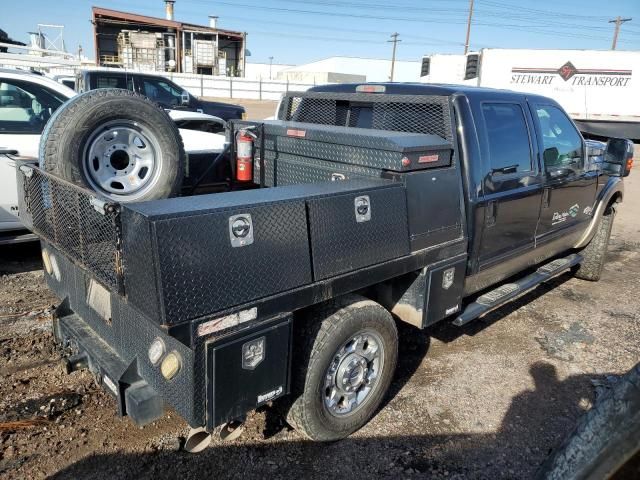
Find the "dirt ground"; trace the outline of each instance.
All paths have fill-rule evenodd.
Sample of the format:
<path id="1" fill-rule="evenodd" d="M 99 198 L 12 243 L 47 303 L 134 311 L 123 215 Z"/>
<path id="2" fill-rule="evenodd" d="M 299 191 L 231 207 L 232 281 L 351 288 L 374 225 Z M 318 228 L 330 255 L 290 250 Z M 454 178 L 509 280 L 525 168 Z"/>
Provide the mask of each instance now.
<path id="1" fill-rule="evenodd" d="M 194 456 L 180 450 L 187 430 L 186 424 L 172 411 L 150 426 L 139 428 L 116 415 L 114 400 L 95 386 L 91 374 L 80 372 L 65 376 L 52 343 L 49 314 L 56 300 L 44 285 L 38 245 L 6 246 L 0 253 L 0 477 L 8 479 L 44 478 L 69 479 L 124 478 L 389 478 L 530 478 L 551 449 L 571 430 L 577 418 L 594 403 L 615 376 L 629 370 L 640 358 L 640 172 L 633 172 L 626 182 L 626 197 L 616 220 L 605 271 L 600 283 L 589 283 L 566 275 L 461 330 L 445 324 L 424 332 L 401 327 L 400 364 L 384 407 L 368 425 L 344 441 L 326 445 L 310 443 L 285 425 L 275 408 L 267 407 L 249 416 L 244 435 L 236 442 L 224 443 L 215 437 L 207 451 Z"/>

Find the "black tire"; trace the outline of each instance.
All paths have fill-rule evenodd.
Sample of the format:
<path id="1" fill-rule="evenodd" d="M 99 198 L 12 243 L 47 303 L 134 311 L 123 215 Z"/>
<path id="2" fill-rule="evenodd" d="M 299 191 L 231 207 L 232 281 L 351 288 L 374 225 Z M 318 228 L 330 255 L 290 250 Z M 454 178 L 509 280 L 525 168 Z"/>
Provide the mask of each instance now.
<path id="1" fill-rule="evenodd" d="M 612 476 L 640 450 L 640 363 L 613 384 L 612 388 L 597 401 L 594 407 L 580 419 L 574 431 L 550 457 L 546 460 L 538 471 L 537 478 L 547 480 L 586 479 L 606 479 Z"/>
<path id="2" fill-rule="evenodd" d="M 182 183 L 185 158 L 183 143 L 176 125 L 163 109 L 143 96 L 127 90 L 117 89 L 98 89 L 81 94 L 73 98 L 60 107 L 49 120 L 41 136 L 39 158 L 41 168 L 64 179 L 96 191 L 106 197 L 120 202 L 141 201 L 166 198 L 176 195 L 179 191 Z M 108 124 L 112 124 L 121 122 L 133 129 L 139 129 L 150 137 L 153 151 L 153 166 L 140 174 L 150 176 L 144 189 L 128 194 L 105 190 L 91 180 L 91 175 L 87 173 L 91 167 L 86 154 L 90 143 Z M 117 187 L 117 181 L 112 184 Z"/>
<path id="3" fill-rule="evenodd" d="M 591 281 L 599 281 L 605 261 L 609 241 L 615 216 L 615 209 L 610 205 L 601 218 L 596 233 L 589 243 L 580 253 L 584 259 L 578 266 L 575 271 L 575 276 L 580 279 Z"/>
<path id="4" fill-rule="evenodd" d="M 366 424 L 376 412 L 385 396 L 392 379 L 397 362 L 398 334 L 395 323 L 390 313 L 377 303 L 357 295 L 347 295 L 325 305 L 321 308 L 317 309 L 306 325 L 304 334 L 305 342 L 297 348 L 294 355 L 292 391 L 293 399 L 286 416 L 288 423 L 311 439 L 317 441 L 333 441 L 345 438 Z M 331 413 L 324 400 L 325 376 L 339 349 L 351 338 L 366 331 L 375 332 L 383 346 L 381 371 L 363 403 L 347 416 L 337 416 Z"/>

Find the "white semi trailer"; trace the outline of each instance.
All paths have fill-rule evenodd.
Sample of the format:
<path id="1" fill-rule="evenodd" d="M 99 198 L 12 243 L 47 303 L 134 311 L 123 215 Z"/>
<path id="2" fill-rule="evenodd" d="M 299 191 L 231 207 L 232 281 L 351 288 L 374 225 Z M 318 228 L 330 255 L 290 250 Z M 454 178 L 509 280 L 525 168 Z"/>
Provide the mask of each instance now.
<path id="1" fill-rule="evenodd" d="M 558 101 L 572 117 L 586 136 L 597 137 L 623 137 L 640 141 L 640 51 L 555 50 L 511 49 L 483 49 L 478 52 L 461 55 L 438 54 L 425 56 L 422 64 L 421 83 L 449 83 L 508 89 L 539 94 L 551 97 Z"/>

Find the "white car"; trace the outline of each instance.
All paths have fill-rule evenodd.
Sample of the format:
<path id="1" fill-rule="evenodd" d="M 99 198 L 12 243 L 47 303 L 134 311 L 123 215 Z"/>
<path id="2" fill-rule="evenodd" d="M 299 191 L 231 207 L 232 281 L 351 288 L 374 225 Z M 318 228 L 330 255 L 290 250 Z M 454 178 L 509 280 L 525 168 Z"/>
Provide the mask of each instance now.
<path id="1" fill-rule="evenodd" d="M 10 69 L 0 69 L 0 149 L 16 150 L 19 157 L 32 158 L 37 161 L 41 133 L 45 125 L 55 110 L 78 93 L 51 78 L 25 71 Z M 224 131 L 226 124 L 221 118 L 196 112 L 172 110 L 167 112 L 177 125 L 184 144 L 186 153 L 191 156 L 214 155 L 222 151 L 225 143 Z M 9 156 L 0 154 L 0 233 L 24 229 L 17 217 L 17 188 L 15 178 L 14 163 Z M 7 243 L 0 238 L 0 244 Z"/>

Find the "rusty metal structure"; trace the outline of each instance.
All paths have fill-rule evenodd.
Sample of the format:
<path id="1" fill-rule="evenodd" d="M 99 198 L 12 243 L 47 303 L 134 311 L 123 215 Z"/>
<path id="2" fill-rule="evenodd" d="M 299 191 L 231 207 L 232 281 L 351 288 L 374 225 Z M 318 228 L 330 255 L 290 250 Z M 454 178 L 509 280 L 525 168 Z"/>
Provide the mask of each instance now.
<path id="1" fill-rule="evenodd" d="M 92 22 L 94 26 L 95 52 L 96 61 L 99 66 L 114 67 L 146 71 L 188 73 L 242 77 L 245 71 L 246 32 L 233 31 L 217 28 L 217 17 L 213 16 L 209 17 L 209 27 L 174 20 L 173 8 L 175 1 L 169 0 L 166 3 L 166 18 L 154 17 L 96 7 L 92 7 Z"/>

